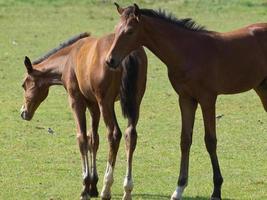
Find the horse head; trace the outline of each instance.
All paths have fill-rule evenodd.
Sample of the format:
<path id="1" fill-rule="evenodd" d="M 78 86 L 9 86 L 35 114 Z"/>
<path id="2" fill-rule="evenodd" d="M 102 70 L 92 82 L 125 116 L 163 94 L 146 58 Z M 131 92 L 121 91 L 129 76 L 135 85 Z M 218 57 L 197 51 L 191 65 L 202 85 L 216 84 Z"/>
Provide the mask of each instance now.
<path id="1" fill-rule="evenodd" d="M 25 120 L 31 120 L 34 114 L 34 113 L 43 100 L 47 97 L 49 90 L 49 85 L 45 80 L 43 76 L 43 72 L 33 68 L 33 66 L 29 58 L 25 56 L 24 64 L 27 70 L 27 73 L 23 83 L 22 86 L 24 90 L 24 103 L 21 109 L 21 117 Z"/>

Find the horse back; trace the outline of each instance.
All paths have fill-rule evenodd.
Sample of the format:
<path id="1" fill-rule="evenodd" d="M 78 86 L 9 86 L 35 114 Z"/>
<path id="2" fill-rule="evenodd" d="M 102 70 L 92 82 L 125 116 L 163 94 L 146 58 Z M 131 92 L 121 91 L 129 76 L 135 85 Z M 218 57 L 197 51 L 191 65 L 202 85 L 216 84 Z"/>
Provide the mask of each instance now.
<path id="1" fill-rule="evenodd" d="M 257 86 L 263 80 L 267 77 L 267 24 L 262 23 L 260 24 L 254 24 L 231 32 L 223 33 L 216 33 L 213 40 L 214 50 L 211 54 L 210 59 L 212 62 L 212 67 L 207 67 L 210 71 L 210 75 L 214 81 L 212 85 L 215 89 L 214 90 L 219 94 L 229 94 L 243 92 L 251 89 Z"/>

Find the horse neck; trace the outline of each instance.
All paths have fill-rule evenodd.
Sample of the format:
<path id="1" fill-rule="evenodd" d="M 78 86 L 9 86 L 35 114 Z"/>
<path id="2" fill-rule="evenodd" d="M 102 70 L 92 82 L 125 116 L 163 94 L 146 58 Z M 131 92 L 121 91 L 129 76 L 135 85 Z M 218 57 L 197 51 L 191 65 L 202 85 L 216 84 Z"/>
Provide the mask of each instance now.
<path id="1" fill-rule="evenodd" d="M 176 67 L 177 71 L 177 66 L 181 66 L 184 61 L 186 57 L 184 49 L 188 49 L 188 44 L 193 44 L 199 36 L 193 31 L 186 30 L 185 28 L 179 27 L 171 23 L 158 19 L 151 17 L 145 16 L 141 16 L 144 17 L 143 22 L 144 37 L 143 38 L 143 44 L 150 50 L 164 63 L 165 63 L 168 68 L 172 67 Z"/>
<path id="2" fill-rule="evenodd" d="M 41 72 L 42 76 L 45 80 L 46 82 L 49 86 L 56 85 L 63 85 L 62 76 L 63 71 L 64 71 L 67 59 L 68 56 L 64 55 L 53 55 L 48 58 L 35 66 L 36 69 Z"/>

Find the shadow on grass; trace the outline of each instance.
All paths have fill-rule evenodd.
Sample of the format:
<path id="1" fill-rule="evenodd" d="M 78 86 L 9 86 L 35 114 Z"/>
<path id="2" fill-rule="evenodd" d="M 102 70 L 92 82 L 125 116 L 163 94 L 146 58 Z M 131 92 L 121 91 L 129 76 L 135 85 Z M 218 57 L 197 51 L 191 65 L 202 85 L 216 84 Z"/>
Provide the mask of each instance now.
<path id="1" fill-rule="evenodd" d="M 171 195 L 165 195 L 149 194 L 134 194 L 132 195 L 133 199 L 137 199 L 152 200 L 170 200 Z M 200 196 L 194 197 L 189 197 L 185 196 L 184 198 L 183 196 L 183 200 L 208 200 L 211 198 L 209 197 L 198 197 Z M 114 194 L 112 197 L 112 199 L 117 200 L 121 199 L 123 195 L 118 194 Z M 235 199 L 223 198 L 225 200 L 233 200 Z"/>

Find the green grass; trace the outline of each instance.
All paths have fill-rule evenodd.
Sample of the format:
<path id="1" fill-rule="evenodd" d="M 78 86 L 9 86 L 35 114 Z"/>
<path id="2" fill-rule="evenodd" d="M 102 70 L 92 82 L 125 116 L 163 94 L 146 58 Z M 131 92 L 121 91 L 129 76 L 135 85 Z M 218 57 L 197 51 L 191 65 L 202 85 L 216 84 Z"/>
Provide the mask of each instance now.
<path id="1" fill-rule="evenodd" d="M 31 122 L 21 121 L 19 114 L 23 92 L 21 86 L 24 72 L 23 59 L 26 54 L 33 59 L 39 56 L 76 33 L 87 31 L 99 36 L 112 31 L 118 20 L 118 15 L 111 1 L 93 1 L 49 0 L 40 1 L 34 0 L 0 0 L 0 109 L 0 199 L 7 200 L 21 199 L 29 200 L 33 199 L 48 200 L 67 200 L 78 199 L 81 188 L 81 166 L 79 153 L 76 142 L 74 121 L 68 105 L 66 91 L 61 87 L 52 87 L 49 96 L 39 108 Z M 180 126 L 180 113 L 177 102 L 177 97 L 168 80 L 165 66 L 153 55 L 148 50 L 149 66 L 147 90 L 142 105 L 138 129 L 139 137 L 134 159 L 134 199 L 160 200 L 169 198 L 176 186 L 180 156 L 179 144 Z M 217 122 L 218 142 L 218 153 L 225 182 L 222 191 L 224 199 L 252 199 L 263 200 L 267 198 L 267 116 L 257 96 L 252 92 L 231 96 L 220 96 L 217 105 L 217 114 L 225 115 Z M 140 7 L 155 8 L 163 8 L 173 12 L 179 17 L 191 17 L 211 30 L 226 31 L 252 23 L 267 21 L 267 0 L 170 0 L 166 1 L 136 0 Z M 196 120 L 194 136 L 190 160 L 190 171 L 189 184 L 185 192 L 185 200 L 203 200 L 208 198 L 212 190 L 212 179 L 211 166 L 203 140 L 203 123 L 200 111 L 198 110 Z M 122 182 L 124 177 L 125 167 L 124 141 L 122 140 L 117 162 L 115 174 L 115 182 L 113 186 L 113 199 L 122 199 Z M 100 133 L 100 147 L 98 156 L 99 186 L 100 190 L 106 164 L 107 146 L 105 135 L 106 129 L 101 121 Z M 122 131 L 126 126 L 126 121 L 121 117 L 119 105 L 115 105 Z M 47 133 L 49 126 L 56 132 L 53 136 Z M 130 0 L 117 1 L 125 6 L 130 4 Z"/>

